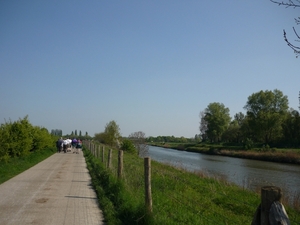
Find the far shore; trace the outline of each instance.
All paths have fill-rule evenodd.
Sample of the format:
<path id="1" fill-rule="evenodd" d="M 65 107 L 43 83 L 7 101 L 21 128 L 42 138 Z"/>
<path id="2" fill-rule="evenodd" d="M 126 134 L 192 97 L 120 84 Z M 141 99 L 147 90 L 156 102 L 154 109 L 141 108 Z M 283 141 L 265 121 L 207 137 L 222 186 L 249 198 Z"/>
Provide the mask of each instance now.
<path id="1" fill-rule="evenodd" d="M 300 150 L 295 150 L 271 149 L 267 151 L 249 150 L 231 150 L 224 147 L 220 148 L 221 147 L 201 147 L 193 145 L 188 144 L 186 145 L 182 144 L 164 143 L 146 143 L 151 146 L 167 148 L 174 149 L 182 151 L 194 152 L 199 153 L 212 155 L 216 155 L 248 159 L 264 161 L 280 163 L 284 163 L 295 164 L 300 165 Z"/>

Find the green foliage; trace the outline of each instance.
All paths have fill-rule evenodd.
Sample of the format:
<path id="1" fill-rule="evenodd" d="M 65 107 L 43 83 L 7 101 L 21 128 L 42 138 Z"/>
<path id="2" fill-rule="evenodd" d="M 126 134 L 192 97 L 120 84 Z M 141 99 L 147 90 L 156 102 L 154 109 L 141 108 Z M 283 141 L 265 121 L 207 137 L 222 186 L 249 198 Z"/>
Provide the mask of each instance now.
<path id="1" fill-rule="evenodd" d="M 151 136 L 147 138 L 146 137 L 146 142 L 151 142 L 172 143 L 182 143 L 195 142 L 199 142 L 201 140 L 200 135 L 195 135 L 195 138 L 186 138 L 182 136 L 183 137 L 176 137 L 172 135 L 173 136 L 159 136 L 155 137 Z"/>
<path id="2" fill-rule="evenodd" d="M 247 150 L 251 150 L 252 149 L 254 144 L 252 140 L 250 138 L 246 138 L 245 142 L 244 143 L 244 148 Z"/>
<path id="3" fill-rule="evenodd" d="M 98 141 L 100 143 L 105 144 L 106 142 L 107 137 L 106 139 L 106 133 L 102 132 L 100 133 L 96 133 L 94 136 L 94 140 Z"/>
<path id="4" fill-rule="evenodd" d="M 138 202 L 136 206 L 135 198 L 129 194 L 125 186 L 124 182 L 118 179 L 113 175 L 112 171 L 106 169 L 102 163 L 98 160 L 94 158 L 90 151 L 86 151 L 85 148 L 83 149 L 87 162 L 88 166 L 92 179 L 93 185 L 97 193 L 99 199 L 99 203 L 103 211 L 105 219 L 106 219 L 105 223 L 108 225 L 120 225 L 122 224 L 127 225 L 136 224 L 137 220 L 142 220 L 137 224 L 148 224 L 140 222 L 144 221 L 148 218 L 144 214 L 143 206 Z"/>
<path id="5" fill-rule="evenodd" d="M 98 200 L 100 204 L 106 203 L 104 217 L 108 220 L 106 224 L 201 224 L 250 224 L 256 209 L 260 203 L 259 195 L 219 180 L 209 178 L 205 178 L 205 174 L 199 173 L 191 173 L 153 161 L 151 163 L 151 185 L 153 205 L 153 212 L 150 217 L 144 210 L 144 176 L 143 159 L 139 158 L 134 154 L 128 154 L 124 151 L 124 177 L 120 180 L 116 179 L 117 169 L 117 157 L 114 157 L 111 169 L 105 167 L 106 163 L 99 159 L 92 156 L 90 152 L 85 150 L 85 154 L 88 159 L 90 173 L 94 176 L 93 181 L 96 186 L 97 190 L 101 190 L 101 199 Z M 287 212 L 290 217 L 300 219 L 297 211 L 286 207 Z M 107 150 L 104 158 L 107 159 Z M 117 153 L 113 153 L 113 157 L 117 155 Z"/>
<path id="6" fill-rule="evenodd" d="M 138 152 L 137 151 L 132 141 L 128 139 L 123 139 L 121 146 L 121 149 L 127 152 L 134 153 Z"/>
<path id="7" fill-rule="evenodd" d="M 54 140 L 50 134 L 49 136 L 49 133 L 47 129 L 38 127 L 33 127 L 32 130 L 32 141 L 33 139 L 32 146 L 32 151 L 37 151 L 42 150 L 47 147 L 53 146 L 54 142 Z"/>
<path id="8" fill-rule="evenodd" d="M 106 144 L 107 144 L 114 147 L 119 147 L 121 135 L 120 134 L 120 129 L 116 122 L 114 121 L 115 120 L 111 121 L 107 124 L 106 125 L 104 133 L 106 134 Z"/>
<path id="9" fill-rule="evenodd" d="M 45 128 L 35 127 L 31 125 L 28 119 L 28 116 L 24 117 L 24 118 L 14 122 L 10 121 L 3 124 L 1 124 L 0 131 L 0 161 L 7 161 L 11 157 L 23 157 L 29 155 L 31 151 L 36 151 L 43 150 L 44 148 L 52 145 L 53 147 L 54 142 L 52 137 Z"/>
<path id="10" fill-rule="evenodd" d="M 286 118 L 282 125 L 283 133 L 283 141 L 284 145 L 294 147 L 296 147 L 300 145 L 300 114 L 298 111 L 291 109 L 288 113 Z"/>
<path id="11" fill-rule="evenodd" d="M 216 103 L 210 103 L 206 109 L 205 110 L 204 115 L 205 113 L 204 119 L 207 123 L 207 127 L 206 134 L 209 139 L 213 142 L 220 141 L 223 134 L 227 129 L 229 125 L 230 121 L 230 119 L 229 108 L 226 108 L 223 103 L 218 103 L 214 102 Z"/>
<path id="12" fill-rule="evenodd" d="M 108 145 L 112 147 L 120 147 L 121 139 L 120 129 L 116 122 L 113 120 L 106 124 L 106 126 L 104 132 L 98 133 L 95 134 L 94 139 L 100 142 L 101 143 Z"/>
<path id="13" fill-rule="evenodd" d="M 300 148 L 300 115 L 299 111 L 292 109 L 288 110 L 288 98 L 280 90 L 276 89 L 273 91 L 260 91 L 249 96 L 246 104 L 243 109 L 247 110 L 246 116 L 240 112 L 234 115 L 234 119 L 228 123 L 224 123 L 224 115 L 226 115 L 229 109 L 225 108 L 223 104 L 217 103 L 210 103 L 205 110 L 200 112 L 200 132 L 202 137 L 202 141 L 207 141 L 208 139 L 212 142 L 234 142 L 239 144 L 248 138 L 252 140 L 255 145 L 261 146 L 262 144 L 266 144 L 280 148 L 285 147 Z M 169 140 L 164 142 L 171 142 Z M 225 126 L 221 126 L 222 123 Z"/>
<path id="14" fill-rule="evenodd" d="M 258 141 L 261 141 L 267 144 L 271 142 L 282 135 L 282 124 L 287 114 L 288 106 L 288 100 L 287 96 L 284 96 L 282 92 L 276 89 L 273 92 L 268 90 L 255 93 L 248 97 L 248 101 L 244 108 L 247 110 L 247 116 L 249 120 L 249 124 L 250 128 L 253 132 Z"/>
<path id="15" fill-rule="evenodd" d="M 0 175 L 1 173 L 0 180 L 0 184 L 6 181 L 22 172 L 26 170 L 45 159 L 56 152 L 56 151 L 55 147 L 51 146 L 53 147 L 48 147 L 41 151 L 34 152 L 30 154 L 23 157 L 8 158 L 6 162 L 7 163 L 0 163 Z"/>

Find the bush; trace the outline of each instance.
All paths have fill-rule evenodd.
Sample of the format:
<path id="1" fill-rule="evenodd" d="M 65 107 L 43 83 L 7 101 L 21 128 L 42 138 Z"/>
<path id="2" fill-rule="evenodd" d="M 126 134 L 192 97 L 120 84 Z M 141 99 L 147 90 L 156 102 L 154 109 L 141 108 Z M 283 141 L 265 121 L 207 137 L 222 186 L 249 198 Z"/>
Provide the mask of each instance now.
<path id="1" fill-rule="evenodd" d="M 9 158 L 22 157 L 30 154 L 31 151 L 35 151 L 42 150 L 46 147 L 54 146 L 54 141 L 52 137 L 45 128 L 35 127 L 31 125 L 28 119 L 28 116 L 24 117 L 24 118 L 14 122 L 10 121 L 0 125 L 0 161 L 8 161 Z"/>
<path id="2" fill-rule="evenodd" d="M 253 144 L 254 144 L 252 140 L 250 138 L 246 138 L 244 145 L 244 148 L 247 150 L 251 150 L 253 148 Z"/>
<path id="3" fill-rule="evenodd" d="M 128 139 L 124 139 L 122 142 L 121 149 L 127 152 L 133 153 L 137 153 L 137 151 L 132 141 Z"/>

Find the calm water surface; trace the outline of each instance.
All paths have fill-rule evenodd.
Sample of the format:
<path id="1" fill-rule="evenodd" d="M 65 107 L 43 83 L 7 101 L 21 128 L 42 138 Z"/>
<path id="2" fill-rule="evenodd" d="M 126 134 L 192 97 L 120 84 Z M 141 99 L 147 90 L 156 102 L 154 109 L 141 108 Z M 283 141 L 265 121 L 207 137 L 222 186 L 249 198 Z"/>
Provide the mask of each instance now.
<path id="1" fill-rule="evenodd" d="M 173 165 L 179 167 L 183 168 L 189 171 L 201 171 L 212 177 L 224 178 L 228 181 L 236 184 L 240 186 L 251 190 L 255 190 L 259 189 L 263 186 L 270 185 L 274 185 L 282 188 L 285 196 L 286 192 L 290 196 L 300 195 L 300 166 L 296 165 L 276 163 L 253 160 L 243 159 L 221 156 L 202 154 L 158 147 L 149 146 L 149 155 L 152 160 Z"/>

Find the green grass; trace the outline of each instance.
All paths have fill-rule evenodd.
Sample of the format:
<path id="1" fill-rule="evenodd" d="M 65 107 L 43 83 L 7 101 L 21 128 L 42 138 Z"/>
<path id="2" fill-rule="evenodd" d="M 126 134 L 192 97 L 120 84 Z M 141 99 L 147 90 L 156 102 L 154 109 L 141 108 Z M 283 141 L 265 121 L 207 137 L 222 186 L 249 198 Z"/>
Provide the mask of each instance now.
<path id="1" fill-rule="evenodd" d="M 17 158 L 10 158 L 7 162 L 1 161 L 0 162 L 0 184 L 6 181 L 24 171 L 35 165 L 48 157 L 56 152 L 56 148 L 47 148 L 41 151 L 33 152 L 26 156 Z"/>
<path id="2" fill-rule="evenodd" d="M 95 158 L 89 151 L 85 150 L 85 155 L 87 159 L 94 186 L 97 191 L 101 208 L 104 212 L 104 216 L 108 225 L 111 224 L 216 224 L 251 224 L 255 212 L 260 202 L 260 198 L 258 194 L 242 189 L 234 185 L 218 180 L 206 177 L 202 174 L 198 174 L 192 173 L 152 161 L 151 165 L 153 213 L 149 216 L 146 212 L 144 204 L 144 176 L 143 159 L 139 158 L 135 155 L 124 152 L 124 168 L 122 180 L 117 179 L 117 151 L 113 150 L 113 164 L 111 169 L 106 169 L 106 163 L 108 148 L 105 151 L 105 161 L 102 165 L 101 159 Z M 286 210 L 292 221 L 292 224 L 300 223 L 300 212 L 286 206 Z"/>

